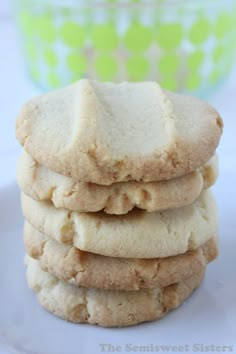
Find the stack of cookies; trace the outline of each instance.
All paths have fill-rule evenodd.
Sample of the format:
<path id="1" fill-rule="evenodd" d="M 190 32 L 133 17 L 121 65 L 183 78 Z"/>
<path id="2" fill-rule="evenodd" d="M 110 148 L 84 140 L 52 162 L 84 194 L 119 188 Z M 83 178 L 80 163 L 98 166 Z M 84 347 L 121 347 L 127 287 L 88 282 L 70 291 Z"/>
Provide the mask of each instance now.
<path id="1" fill-rule="evenodd" d="M 222 132 L 222 122 L 217 112 L 206 103 L 195 98 L 167 92 L 154 82 L 132 83 L 99 83 L 85 79 L 66 88 L 34 98 L 23 107 L 16 122 L 16 136 L 23 148 L 17 171 L 17 180 L 22 192 L 22 208 L 25 219 L 24 234 L 28 285 L 35 291 L 42 306 L 59 317 L 74 322 L 87 322 L 104 326 L 125 326 L 160 318 L 183 302 L 201 283 L 207 264 L 217 256 L 217 216 L 215 203 L 209 189 L 217 179 L 217 160 L 214 154 Z"/>

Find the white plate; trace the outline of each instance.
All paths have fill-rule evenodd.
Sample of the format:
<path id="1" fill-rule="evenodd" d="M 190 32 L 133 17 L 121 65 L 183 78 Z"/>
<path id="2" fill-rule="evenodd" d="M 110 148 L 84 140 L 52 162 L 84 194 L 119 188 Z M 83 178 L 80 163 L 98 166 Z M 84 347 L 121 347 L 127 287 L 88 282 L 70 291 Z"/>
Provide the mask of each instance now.
<path id="1" fill-rule="evenodd" d="M 14 182 L 0 191 L 0 290 L 0 353 L 70 354 L 75 353 L 87 354 L 108 352 L 122 353 L 153 352 L 173 352 L 177 350 L 169 346 L 179 345 L 186 346 L 182 352 L 216 352 L 236 351 L 236 281 L 235 277 L 236 267 L 236 218 L 235 207 L 236 199 L 235 186 L 236 174 L 232 167 L 231 160 L 221 169 L 221 177 L 214 189 L 220 209 L 220 256 L 216 261 L 209 265 L 205 279 L 200 288 L 178 309 L 172 312 L 159 322 L 146 323 L 131 328 L 115 329 L 105 329 L 88 325 L 77 325 L 68 323 L 53 316 L 42 309 L 38 304 L 32 291 L 27 288 L 24 273 L 23 259 L 24 253 L 22 243 L 22 228 L 23 220 L 21 215 L 18 189 Z M 114 349 L 107 346 L 102 349 L 102 344 L 112 345 Z M 206 347 L 220 345 L 220 351 L 213 347 Z M 134 346 L 147 346 L 138 348 Z M 165 346 L 164 350 L 159 346 Z M 177 348 L 180 352 L 182 348 Z"/>

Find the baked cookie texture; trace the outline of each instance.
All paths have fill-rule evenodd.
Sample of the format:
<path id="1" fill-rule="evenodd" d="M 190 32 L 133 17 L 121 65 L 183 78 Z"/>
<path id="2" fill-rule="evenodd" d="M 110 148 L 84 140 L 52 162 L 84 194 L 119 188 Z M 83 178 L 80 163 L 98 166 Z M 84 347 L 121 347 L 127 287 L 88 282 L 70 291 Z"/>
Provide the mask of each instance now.
<path id="1" fill-rule="evenodd" d="M 24 243 L 27 254 L 31 257 L 38 260 L 40 268 L 60 279 L 75 285 L 90 288 L 125 290 L 126 291 L 144 289 L 146 288 L 165 287 L 191 277 L 198 271 L 205 269 L 207 264 L 216 258 L 217 254 L 217 240 L 214 236 L 198 248 L 180 255 L 165 258 L 143 259 L 139 259 L 111 257 L 102 256 L 87 252 L 84 252 L 72 246 L 68 246 L 60 244 L 53 239 L 38 231 L 29 224 L 25 222 L 24 233 Z"/>
<path id="2" fill-rule="evenodd" d="M 108 215 L 102 212 L 96 213 L 85 213 L 71 212 L 65 209 L 57 209 L 51 204 L 47 202 L 36 201 L 22 193 L 22 210 L 25 218 L 30 224 L 43 233 L 62 243 L 73 245 L 77 248 L 81 250 L 112 257 L 135 258 L 148 258 L 167 257 L 185 253 L 186 251 L 198 248 L 212 237 L 217 234 L 217 212 L 215 202 L 210 191 L 204 191 L 201 195 L 195 202 L 188 206 L 172 210 L 162 211 L 150 213 L 146 211 L 136 209 L 123 216 Z"/>
<path id="3" fill-rule="evenodd" d="M 129 83 L 100 83 L 87 79 L 83 79 L 70 86 L 32 99 L 24 105 L 16 121 L 16 137 L 25 150 L 41 164 L 56 172 L 71 177 L 75 180 L 105 185 L 109 185 L 115 182 L 136 181 L 150 182 L 175 178 L 192 172 L 204 164 L 212 157 L 219 142 L 222 131 L 223 123 L 218 113 L 208 104 L 196 98 L 172 93 L 163 89 L 155 82 Z"/>
<path id="4" fill-rule="evenodd" d="M 200 194 L 202 190 L 208 188 L 215 183 L 218 175 L 218 164 L 217 157 L 213 156 L 206 164 L 195 171 L 181 177 L 169 180 L 156 182 L 140 182 L 134 181 L 115 183 L 108 186 L 104 186 L 86 182 L 75 181 L 71 178 L 57 173 L 40 164 L 24 151 L 18 162 L 17 171 L 17 181 L 22 191 L 35 200 L 51 201 L 56 208 L 63 208 L 74 211 L 85 212 L 94 212 L 102 210 L 109 214 L 113 214 L 120 215 L 125 214 L 136 207 L 146 210 L 150 212 L 154 211 L 178 208 L 190 204 L 195 201 Z"/>
<path id="5" fill-rule="evenodd" d="M 181 305 L 186 298 L 200 285 L 204 274 L 204 269 L 198 270 L 191 277 L 180 282 L 166 287 L 135 291 L 120 291 L 104 290 L 89 288 L 76 287 L 60 280 L 41 269 L 37 261 L 27 256 L 26 258 L 27 272 L 27 281 L 29 286 L 35 292 L 40 303 L 46 310 L 66 320 L 78 323 L 84 323 L 97 324 L 104 327 L 131 326 L 146 321 L 150 321 L 161 318 L 171 310 Z"/>
<path id="6" fill-rule="evenodd" d="M 214 184 L 218 176 L 218 163 L 215 151 L 222 133 L 223 123 L 217 111 L 207 103 L 193 97 L 172 93 L 163 89 L 155 82 L 129 83 L 99 83 L 89 79 L 83 79 L 65 88 L 33 98 L 21 110 L 16 121 L 16 136 L 23 149 L 17 168 L 17 181 L 21 190 L 22 211 L 25 219 L 24 238 L 26 270 L 28 285 L 35 292 L 40 303 L 45 309 L 63 319 L 77 323 L 89 323 L 107 327 L 128 326 L 161 318 L 171 310 L 182 304 L 201 283 L 207 264 L 216 258 L 218 252 L 217 231 L 217 208 L 209 188 Z"/>

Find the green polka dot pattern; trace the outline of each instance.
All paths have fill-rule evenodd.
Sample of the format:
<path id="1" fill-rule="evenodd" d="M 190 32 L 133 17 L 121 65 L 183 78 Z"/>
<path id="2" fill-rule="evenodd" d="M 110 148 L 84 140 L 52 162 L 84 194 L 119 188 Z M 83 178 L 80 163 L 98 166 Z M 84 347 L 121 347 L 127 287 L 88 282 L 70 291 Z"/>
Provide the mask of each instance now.
<path id="1" fill-rule="evenodd" d="M 149 68 L 148 61 L 142 56 L 133 56 L 129 58 L 128 59 L 126 63 L 126 67 L 128 75 L 128 79 L 132 81 L 134 81 L 145 80 L 146 74 Z"/>
<path id="2" fill-rule="evenodd" d="M 29 73 L 35 82 L 39 83 L 44 90 L 63 86 L 82 77 L 90 77 L 101 80 L 124 81 L 158 80 L 166 89 L 181 91 L 187 91 L 194 94 L 206 93 L 212 85 L 218 85 L 229 72 L 233 64 L 236 44 L 236 24 L 234 20 L 236 16 L 236 6 L 231 8 L 209 7 L 200 4 L 198 7 L 181 5 L 178 9 L 162 6 L 157 12 L 152 6 L 144 8 L 136 3 L 142 4 L 142 0 L 121 0 L 130 5 L 118 12 L 116 6 L 118 0 L 105 0 L 110 6 L 99 8 L 90 8 L 80 9 L 79 13 L 65 4 L 58 8 L 58 12 L 53 13 L 53 8 L 40 3 L 40 11 L 21 6 L 19 10 L 19 25 L 21 29 L 24 49 L 27 59 Z M 211 16 L 206 16 L 206 8 L 210 9 Z"/>
<path id="3" fill-rule="evenodd" d="M 59 82 L 56 73 L 52 72 L 49 72 L 47 79 L 48 79 L 48 84 L 51 86 L 49 87 L 55 88 L 57 87 Z"/>
<path id="4" fill-rule="evenodd" d="M 189 70 L 194 71 L 200 68 L 204 59 L 204 55 L 203 51 L 199 50 L 196 51 L 190 54 L 189 55 L 187 59 L 187 65 Z"/>
<path id="5" fill-rule="evenodd" d="M 127 48 L 132 51 L 141 51 L 145 50 L 150 46 L 152 39 L 152 33 L 151 29 L 142 25 L 138 23 L 133 23 L 127 30 L 124 36 L 124 43 Z"/>
<path id="6" fill-rule="evenodd" d="M 164 76 L 164 77 L 161 81 L 160 83 L 163 88 L 175 91 L 177 87 L 177 84 L 175 79 L 172 75 L 171 77 L 169 76 Z"/>
<path id="7" fill-rule="evenodd" d="M 43 54 L 44 54 L 44 59 L 48 66 L 51 67 L 55 67 L 57 64 L 57 57 L 56 53 L 54 53 L 52 49 L 48 48 L 46 48 Z"/>
<path id="8" fill-rule="evenodd" d="M 76 53 L 69 53 L 66 59 L 68 67 L 69 70 L 73 73 L 78 73 L 82 74 L 85 70 L 86 65 L 85 60 L 82 56 L 75 52 Z"/>
<path id="9" fill-rule="evenodd" d="M 219 45 L 215 47 L 212 54 L 213 61 L 219 61 L 223 56 L 224 58 L 224 53 L 226 49 L 223 45 Z"/>
<path id="10" fill-rule="evenodd" d="M 158 69 L 160 72 L 161 73 L 165 75 L 171 74 L 175 74 L 177 72 L 178 68 L 180 65 L 178 57 L 175 53 L 171 53 L 169 54 L 165 54 L 160 57 L 158 64 Z"/>
<path id="11" fill-rule="evenodd" d="M 114 58 L 108 55 L 101 55 L 96 58 L 95 57 L 95 62 L 94 67 L 97 74 L 100 80 L 112 80 L 115 76 L 118 69 L 118 66 Z"/>
<path id="12" fill-rule="evenodd" d="M 200 74 L 198 73 L 194 73 L 194 72 L 192 73 L 188 76 L 186 81 L 186 85 L 189 90 L 193 90 L 197 88 L 200 82 Z"/>
<path id="13" fill-rule="evenodd" d="M 181 42 L 183 31 L 182 27 L 180 24 L 176 23 L 173 23 L 169 24 L 161 24 L 157 29 L 157 42 L 160 47 L 167 50 L 175 49 Z"/>
<path id="14" fill-rule="evenodd" d="M 33 30 L 37 31 L 39 38 L 43 41 L 50 43 L 54 42 L 54 41 L 56 38 L 56 31 L 53 23 L 53 19 L 47 16 L 42 16 L 38 18 L 33 27 L 35 27 L 35 29 Z"/>
<path id="15" fill-rule="evenodd" d="M 35 82 L 36 80 L 36 82 L 40 80 L 40 73 L 38 69 L 35 65 L 31 64 L 29 67 L 29 73 L 31 77 L 32 77 Z"/>
<path id="16" fill-rule="evenodd" d="M 189 37 L 190 41 L 194 44 L 200 44 L 206 40 L 210 33 L 210 26 L 208 21 L 204 18 L 199 18 L 193 25 L 190 30 Z"/>
<path id="17" fill-rule="evenodd" d="M 63 25 L 60 30 L 60 35 L 63 42 L 70 47 L 79 48 L 81 47 L 84 41 L 85 37 L 85 32 L 84 28 L 80 25 L 73 23 L 68 22 L 68 23 L 63 24 Z"/>
<path id="18" fill-rule="evenodd" d="M 209 81 L 213 84 L 215 84 L 217 82 L 219 74 L 218 70 L 214 69 L 210 74 Z"/>
<path id="19" fill-rule="evenodd" d="M 33 24 L 32 17 L 28 15 L 30 14 L 24 13 L 20 13 L 19 16 L 19 22 L 23 30 L 27 32 L 28 31 L 32 30 Z"/>
<path id="20" fill-rule="evenodd" d="M 232 16 L 228 14 L 223 13 L 221 14 L 220 14 L 216 22 L 215 35 L 219 38 L 223 38 L 228 31 L 229 31 L 232 24 Z"/>
<path id="21" fill-rule="evenodd" d="M 189 55 L 187 61 L 187 65 L 189 70 L 194 71 L 200 68 L 204 60 L 204 54 L 201 50 L 197 50 L 197 51 L 190 54 Z"/>
<path id="22" fill-rule="evenodd" d="M 32 62 L 33 63 L 37 56 L 37 52 L 35 46 L 30 42 L 26 42 L 25 44 L 25 48 L 24 48 L 26 53 L 28 57 Z"/>
<path id="23" fill-rule="evenodd" d="M 112 50 L 116 48 L 118 43 L 118 36 L 116 32 L 116 30 L 112 24 L 106 24 L 102 25 L 94 25 L 91 31 L 91 39 L 93 47 L 98 50 Z"/>

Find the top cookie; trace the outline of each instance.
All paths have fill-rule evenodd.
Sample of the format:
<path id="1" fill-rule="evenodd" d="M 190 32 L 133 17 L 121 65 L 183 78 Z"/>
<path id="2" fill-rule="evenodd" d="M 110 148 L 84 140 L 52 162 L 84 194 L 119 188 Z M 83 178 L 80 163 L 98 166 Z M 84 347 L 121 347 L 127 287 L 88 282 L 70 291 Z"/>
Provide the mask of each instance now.
<path id="1" fill-rule="evenodd" d="M 16 123 L 16 137 L 26 150 L 30 154 L 40 163 L 57 172 L 81 181 L 107 185 L 117 182 L 134 180 L 148 182 L 174 178 L 188 173 L 203 165 L 214 153 L 219 141 L 223 125 L 218 113 L 207 103 L 195 98 L 172 93 L 164 90 L 156 82 L 130 83 L 98 83 L 94 81 L 83 79 L 68 87 L 32 99 L 22 108 Z"/>

